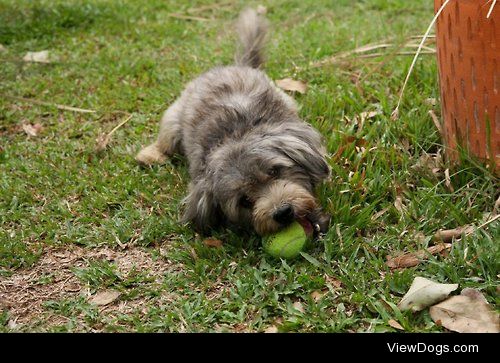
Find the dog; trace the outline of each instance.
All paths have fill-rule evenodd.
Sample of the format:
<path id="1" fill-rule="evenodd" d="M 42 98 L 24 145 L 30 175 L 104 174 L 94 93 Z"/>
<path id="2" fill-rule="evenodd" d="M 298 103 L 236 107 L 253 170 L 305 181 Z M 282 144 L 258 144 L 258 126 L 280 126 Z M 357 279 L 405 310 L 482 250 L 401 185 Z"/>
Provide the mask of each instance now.
<path id="1" fill-rule="evenodd" d="M 266 18 L 252 9 L 245 9 L 239 17 L 235 27 L 241 43 L 233 65 L 215 67 L 189 83 L 179 97 L 165 112 L 161 120 L 158 139 L 138 153 L 136 159 L 140 164 L 147 165 L 165 162 L 167 157 L 177 153 L 183 154 L 187 158 L 191 180 L 187 197 L 183 201 L 185 208 L 181 219 L 183 223 L 191 222 L 198 231 L 205 234 L 222 225 L 227 225 L 255 231 L 262 236 L 274 233 L 297 220 L 306 232 L 323 233 L 328 229 L 330 216 L 322 210 L 314 193 L 316 186 L 330 175 L 322 136 L 311 126 L 300 119 L 296 102 L 273 83 L 261 69 L 264 61 L 263 52 L 269 23 Z"/>

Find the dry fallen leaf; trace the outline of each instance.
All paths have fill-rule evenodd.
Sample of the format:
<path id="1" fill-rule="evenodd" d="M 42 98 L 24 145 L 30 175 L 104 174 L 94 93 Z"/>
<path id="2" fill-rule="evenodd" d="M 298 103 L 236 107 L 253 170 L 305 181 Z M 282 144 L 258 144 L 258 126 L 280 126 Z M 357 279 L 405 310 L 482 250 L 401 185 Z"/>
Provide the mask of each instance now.
<path id="1" fill-rule="evenodd" d="M 399 117 L 399 108 L 395 108 L 392 112 L 390 118 L 392 121 L 396 121 Z"/>
<path id="2" fill-rule="evenodd" d="M 276 326 L 272 325 L 273 326 L 270 326 L 264 330 L 264 333 L 278 333 L 278 328 Z"/>
<path id="3" fill-rule="evenodd" d="M 322 297 L 326 294 L 320 291 L 316 290 L 311 293 L 311 298 L 316 302 L 322 299 Z"/>
<path id="4" fill-rule="evenodd" d="M 403 311 L 407 310 L 420 311 L 427 307 L 432 305 L 445 299 L 450 293 L 458 288 L 458 284 L 445 284 L 437 283 L 431 280 L 421 277 L 416 277 L 413 282 L 410 288 L 397 306 Z"/>
<path id="5" fill-rule="evenodd" d="M 371 221 L 375 221 L 376 220 L 381 216 L 387 212 L 390 208 L 391 207 L 387 207 L 377 212 L 373 215 L 372 214 Z"/>
<path id="6" fill-rule="evenodd" d="M 42 50 L 44 51 L 34 52 L 27 52 L 25 56 L 23 57 L 23 61 L 27 62 L 46 63 L 50 63 L 49 56 L 49 51 L 47 50 Z"/>
<path id="7" fill-rule="evenodd" d="M 37 123 L 33 125 L 31 124 L 23 124 L 22 127 L 24 131 L 27 135 L 31 137 L 35 137 L 39 135 L 39 133 L 43 130 L 43 126 L 39 123 Z"/>
<path id="8" fill-rule="evenodd" d="M 324 274 L 326 282 L 332 286 L 333 288 L 337 289 L 341 288 L 342 284 L 343 283 L 339 280 L 326 274 Z"/>
<path id="9" fill-rule="evenodd" d="M 434 176 L 439 177 L 442 172 L 443 166 L 443 157 L 440 148 L 437 153 L 430 153 L 432 154 L 426 153 L 422 154 L 417 161 L 411 168 L 424 172 L 431 172 Z"/>
<path id="10" fill-rule="evenodd" d="M 203 241 L 203 244 L 208 247 L 211 247 L 218 248 L 222 247 L 223 243 L 221 240 L 212 238 L 208 238 Z"/>
<path id="11" fill-rule="evenodd" d="M 396 209 L 401 215 L 405 213 L 406 207 L 403 203 L 402 198 L 401 196 L 397 196 L 394 203 L 394 206 Z"/>
<path id="12" fill-rule="evenodd" d="M 462 290 L 460 295 L 467 296 L 471 298 L 471 299 L 483 301 L 485 303 L 487 303 L 487 301 L 483 294 L 478 290 L 473 288 L 466 288 Z"/>
<path id="13" fill-rule="evenodd" d="M 297 301 L 293 303 L 293 305 L 294 309 L 295 309 L 301 313 L 304 313 L 304 308 L 301 302 L 299 301 Z"/>
<path id="14" fill-rule="evenodd" d="M 305 93 L 307 89 L 307 85 L 303 82 L 294 80 L 290 78 L 286 78 L 284 79 L 278 80 L 275 82 L 278 87 L 286 91 L 298 92 L 302 94 L 304 94 Z"/>
<path id="15" fill-rule="evenodd" d="M 485 298 L 479 291 L 472 289 L 464 289 L 460 295 L 452 297 L 430 308 L 430 315 L 433 320 L 440 325 L 450 330 L 462 333 L 500 333 L 500 323 L 499 314 L 487 303 Z"/>
<path id="16" fill-rule="evenodd" d="M 378 110 L 373 110 L 375 111 L 368 111 L 362 112 L 354 118 L 358 125 L 358 132 L 363 129 L 363 128 L 365 121 L 382 114 L 382 111 Z"/>
<path id="17" fill-rule="evenodd" d="M 97 293 L 90 298 L 89 302 L 96 305 L 101 306 L 107 305 L 115 301 L 121 294 L 121 293 L 115 290 L 109 290 L 109 289 Z"/>
<path id="18" fill-rule="evenodd" d="M 392 319 L 391 318 L 388 322 L 389 325 L 394 328 L 400 330 L 404 330 L 404 329 L 396 320 Z"/>
<path id="19" fill-rule="evenodd" d="M 405 268 L 413 267 L 418 265 L 421 261 L 425 259 L 430 255 L 434 255 L 450 249 L 452 245 L 449 243 L 441 243 L 441 244 L 429 247 L 426 249 L 404 254 L 397 257 L 387 256 L 387 266 L 392 269 Z"/>

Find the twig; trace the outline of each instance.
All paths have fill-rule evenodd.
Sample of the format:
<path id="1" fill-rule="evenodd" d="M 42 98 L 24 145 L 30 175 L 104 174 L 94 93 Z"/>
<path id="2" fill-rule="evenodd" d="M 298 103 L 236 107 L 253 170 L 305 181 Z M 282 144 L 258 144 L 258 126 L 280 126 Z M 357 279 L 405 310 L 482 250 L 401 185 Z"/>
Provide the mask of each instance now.
<path id="1" fill-rule="evenodd" d="M 355 58 L 371 58 L 378 57 L 386 55 L 387 54 L 378 52 L 377 53 L 373 53 L 361 55 Z M 393 54 L 395 55 L 414 55 L 414 53 L 413 52 L 401 51 L 403 52 L 397 52 Z M 424 51 L 419 54 L 424 55 L 434 54 L 437 52 L 433 51 Z"/>
<path id="2" fill-rule="evenodd" d="M 97 140 L 97 144 L 96 148 L 98 152 L 102 151 L 106 148 L 108 144 L 111 139 L 112 134 L 131 119 L 133 116 L 133 114 L 130 114 L 129 116 L 125 118 L 122 122 L 112 129 L 108 134 L 104 135 L 100 135 Z"/>
<path id="3" fill-rule="evenodd" d="M 478 230 L 483 228 L 500 218 L 500 213 L 490 219 L 479 226 L 475 227 L 471 225 L 468 225 L 447 230 L 441 230 L 436 232 L 433 237 L 434 240 L 439 240 L 445 242 L 451 242 L 455 238 L 459 237 L 463 234 L 467 236 Z"/>
<path id="4" fill-rule="evenodd" d="M 447 5 L 451 0 L 446 0 L 437 12 L 431 22 L 421 41 L 416 53 L 411 64 L 400 93 L 397 105 L 391 115 L 391 119 L 396 120 L 399 115 L 399 108 L 403 97 L 404 91 L 408 82 L 410 76 L 415 65 L 422 48 L 431 30 L 437 19 Z"/>
<path id="5" fill-rule="evenodd" d="M 397 47 L 396 51 L 391 53 L 392 56 L 397 55 L 414 55 L 414 52 L 403 51 L 399 51 L 403 48 L 408 48 L 417 47 L 420 45 L 409 43 L 412 38 L 411 36 L 405 43 L 401 45 L 390 43 L 387 42 L 391 39 L 386 39 L 380 43 L 372 43 L 364 45 L 348 51 L 341 52 L 328 58 L 311 63 L 310 66 L 316 68 L 328 64 L 334 63 L 338 61 L 343 60 L 351 56 L 355 56 L 357 58 L 371 58 L 385 55 L 386 53 L 379 52 L 375 53 L 365 54 L 375 50 L 392 48 Z M 422 45 L 426 52 L 421 51 L 420 54 L 433 54 L 436 52 L 433 48 Z"/>
<path id="6" fill-rule="evenodd" d="M 497 220 L 500 216 L 500 214 L 497 215 L 493 217 L 489 220 L 484 223 L 478 227 L 476 228 L 479 229 L 484 228 L 486 226 Z"/>
<path id="7" fill-rule="evenodd" d="M 492 12 L 494 7 L 495 7 L 497 0 L 493 0 L 492 4 L 489 10 L 486 18 L 489 18 Z"/>
<path id="8" fill-rule="evenodd" d="M 200 17 L 185 15 L 173 13 L 169 13 L 171 14 L 167 14 L 167 16 L 179 19 L 186 20 L 205 21 L 210 21 L 210 19 Z"/>
<path id="9" fill-rule="evenodd" d="M 453 229 L 443 230 L 438 231 L 434 234 L 433 239 L 434 240 L 446 242 L 451 242 L 454 238 L 458 238 L 459 237 L 463 234 L 468 235 L 474 231 L 474 230 L 473 226 L 468 225 L 466 226 L 458 227 Z"/>
<path id="10" fill-rule="evenodd" d="M 425 46 L 422 46 L 422 49 L 427 51 L 434 52 L 435 54 L 436 49 L 428 46 L 423 45 Z M 419 44 L 409 43 L 411 44 L 405 44 L 404 47 L 412 48 L 418 48 Z M 423 54 L 423 52 L 420 53 Z"/>
<path id="11" fill-rule="evenodd" d="M 420 39 L 424 37 L 424 35 L 415 35 L 410 37 L 412 39 Z M 427 39 L 432 39 L 436 38 L 436 35 L 430 34 L 427 37 Z"/>
<path id="12" fill-rule="evenodd" d="M 6 98 L 18 101 L 30 103 L 44 106 L 53 107 L 58 108 L 56 109 L 83 113 L 96 113 L 96 111 L 94 110 L 85 109 L 69 106 L 58 104 L 51 103 L 34 99 L 25 98 L 21 97 L 17 97 L 3 94 L 2 96 Z"/>
<path id="13" fill-rule="evenodd" d="M 209 10 L 226 7 L 232 5 L 232 2 L 228 1 L 224 2 L 218 3 L 202 6 L 201 6 L 197 8 L 191 8 L 187 10 L 187 12 L 192 14 L 195 13 L 203 12 Z"/>
<path id="14" fill-rule="evenodd" d="M 354 54 L 359 54 L 379 49 L 384 49 L 392 46 L 394 44 L 387 43 L 383 43 L 375 44 L 371 43 L 348 51 L 342 52 L 333 56 L 310 64 L 311 67 L 319 67 L 328 64 L 333 63 L 338 60 L 346 58 Z"/>

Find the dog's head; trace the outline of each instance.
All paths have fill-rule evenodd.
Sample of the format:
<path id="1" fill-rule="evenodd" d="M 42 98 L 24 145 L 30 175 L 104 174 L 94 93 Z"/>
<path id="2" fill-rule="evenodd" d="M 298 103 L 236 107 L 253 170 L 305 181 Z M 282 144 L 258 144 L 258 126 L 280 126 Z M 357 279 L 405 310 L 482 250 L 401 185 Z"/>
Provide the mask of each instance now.
<path id="1" fill-rule="evenodd" d="M 273 233 L 296 220 L 311 228 L 315 227 L 324 232 L 328 227 L 330 217 L 322 212 L 314 195 L 315 186 L 329 175 L 329 167 L 326 163 L 319 133 L 307 124 L 300 122 L 293 122 L 261 128 L 242 136 L 239 140 L 224 143 L 213 151 L 207 158 L 205 171 L 199 179 L 191 181 L 190 194 L 185 198 L 186 208 L 183 221 L 193 221 L 198 230 L 207 231 L 223 221 L 245 227 L 253 227 L 258 234 L 263 235 Z"/>

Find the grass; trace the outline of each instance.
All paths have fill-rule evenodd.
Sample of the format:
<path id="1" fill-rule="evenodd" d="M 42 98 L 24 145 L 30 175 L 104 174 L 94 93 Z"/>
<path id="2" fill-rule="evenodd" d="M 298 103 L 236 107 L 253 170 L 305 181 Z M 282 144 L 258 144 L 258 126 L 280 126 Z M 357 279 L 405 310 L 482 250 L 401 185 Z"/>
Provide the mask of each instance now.
<path id="1" fill-rule="evenodd" d="M 412 57 L 363 58 L 315 68 L 307 65 L 340 52 L 389 38 L 396 43 L 424 31 L 434 12 L 429 1 L 382 0 L 360 1 L 264 1 L 273 26 L 266 69 L 273 79 L 291 77 L 309 82 L 306 95 L 296 95 L 303 119 L 317 127 L 326 138 L 333 177 L 318 190 L 323 205 L 333 216 L 331 229 L 318 244 L 297 261 L 275 261 L 263 252 L 256 236 L 243 237 L 224 229 L 213 234 L 225 242 L 222 248 L 208 248 L 191 229 L 176 222 L 189 178 L 184 160 L 176 158 L 162 167 L 138 168 L 132 157 L 156 135 L 160 113 L 178 96 L 186 82 L 212 66 L 231 63 L 234 47 L 231 23 L 245 2 L 226 2 L 198 13 L 192 11 L 211 2 L 151 1 L 28 1 L 0 0 L 0 42 L 6 50 L 0 52 L 0 274 L 0 294 L 9 295 L 1 283 L 33 269 L 49 251 L 70 251 L 77 247 L 89 253 L 107 248 L 125 255 L 136 248 L 149 256 L 148 263 L 124 270 L 113 258 L 80 256 L 79 265 L 67 268 L 68 276 L 83 288 L 76 293 L 44 299 L 39 314 L 26 313 L 21 318 L 0 299 L 0 331 L 263 331 L 275 325 L 280 331 L 319 332 L 395 331 L 387 322 L 393 318 L 410 332 L 443 331 L 425 311 L 416 314 L 400 311 L 396 306 L 416 275 L 481 290 L 492 305 L 498 304 L 499 222 L 493 223 L 454 244 L 448 257 L 433 257 L 414 268 L 392 271 L 385 264 L 387 255 L 426 248 L 436 230 L 481 223 L 499 196 L 499 180 L 476 162 L 466 159 L 460 168 L 451 169 L 451 190 L 443 177 L 414 167 L 423 153 L 434 153 L 443 146 L 427 110 L 440 111 L 425 100 L 439 98 L 435 57 L 422 55 L 410 79 L 398 121 L 389 120 Z M 129 308 L 115 310 L 90 304 L 87 295 L 110 288 L 120 291 L 119 305 Z M 9 99 L 8 95 L 97 110 L 95 114 L 75 113 Z M 115 133 L 107 151 L 96 153 L 96 137 L 112 130 L 129 112 L 134 117 Z M 58 60 L 50 64 L 27 64 L 20 61 L 26 52 L 46 49 Z M 38 275 L 32 285 L 48 288 L 57 281 L 57 269 Z M 41 124 L 44 130 L 36 137 L 28 137 L 21 128 L 22 123 Z M 360 113 L 373 110 L 382 111 L 359 128 L 354 119 Z M 204 17 L 210 21 L 185 20 L 171 17 L 172 13 Z M 156 274 L 153 263 L 169 267 Z M 401 200 L 404 209 L 394 207 L 396 199 Z"/>

